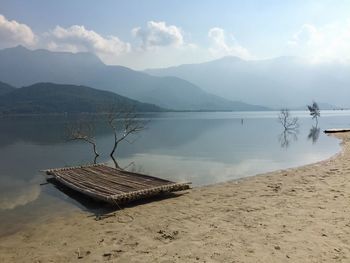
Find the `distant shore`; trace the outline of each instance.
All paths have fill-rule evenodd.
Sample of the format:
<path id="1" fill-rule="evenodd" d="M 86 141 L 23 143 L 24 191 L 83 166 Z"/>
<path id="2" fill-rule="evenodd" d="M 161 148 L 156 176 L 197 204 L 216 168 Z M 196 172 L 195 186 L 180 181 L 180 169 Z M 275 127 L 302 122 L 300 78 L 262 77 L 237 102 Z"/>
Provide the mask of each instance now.
<path id="1" fill-rule="evenodd" d="M 76 112 L 70 113 L 66 112 L 38 113 L 4 113 L 0 112 L 0 118 L 17 117 L 44 117 L 57 116 L 61 117 L 62 116 L 66 117 L 67 116 L 71 117 L 86 116 L 103 116 L 108 113 L 85 112 Z M 271 108 L 264 110 L 204 110 L 206 109 L 200 110 L 176 110 L 166 109 L 158 111 L 137 111 L 136 114 L 151 114 L 172 113 L 227 113 L 231 113 L 248 112 L 246 113 L 255 112 L 275 112 L 279 113 L 281 109 L 275 108 Z M 305 112 L 309 113 L 309 111 L 305 109 L 299 109 L 301 108 L 295 109 L 291 108 L 290 110 L 294 112 Z M 349 110 L 348 108 L 340 109 L 324 109 L 327 111 L 345 111 Z"/>
<path id="2" fill-rule="evenodd" d="M 343 150 L 332 158 L 321 162 L 287 170 L 281 170 L 235 181 L 197 188 L 177 197 L 154 201 L 137 206 L 132 206 L 116 212 L 114 216 L 97 221 L 86 212 L 76 212 L 48 220 L 38 225 L 32 225 L 21 231 L 0 239 L 0 262 L 166 262 L 310 262 L 350 262 L 350 133 L 332 135 L 342 140 Z"/>

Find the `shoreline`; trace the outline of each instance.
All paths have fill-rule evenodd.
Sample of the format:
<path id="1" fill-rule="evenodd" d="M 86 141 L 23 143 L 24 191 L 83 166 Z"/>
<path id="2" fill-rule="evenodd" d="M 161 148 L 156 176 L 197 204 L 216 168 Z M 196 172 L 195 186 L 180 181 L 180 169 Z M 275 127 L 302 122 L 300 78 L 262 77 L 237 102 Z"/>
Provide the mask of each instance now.
<path id="1" fill-rule="evenodd" d="M 347 204 L 350 197 L 350 183 L 345 178 L 350 171 L 350 134 L 338 134 L 333 136 L 341 140 L 341 150 L 328 159 L 294 168 L 265 173 L 207 186 L 197 187 L 185 194 L 172 198 L 157 200 L 137 206 L 131 206 L 116 212 L 116 216 L 97 221 L 86 212 L 77 212 L 44 221 L 39 225 L 33 225 L 12 235 L 0 238 L 0 262 L 77 262 L 98 262 L 102 261 L 119 262 L 350 262 L 350 209 Z"/>

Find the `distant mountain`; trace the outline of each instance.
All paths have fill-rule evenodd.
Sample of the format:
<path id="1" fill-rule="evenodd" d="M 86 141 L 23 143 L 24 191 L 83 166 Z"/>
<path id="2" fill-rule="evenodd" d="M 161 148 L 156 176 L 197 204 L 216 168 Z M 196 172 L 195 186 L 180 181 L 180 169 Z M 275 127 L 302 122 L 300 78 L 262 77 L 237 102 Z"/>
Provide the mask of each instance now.
<path id="1" fill-rule="evenodd" d="M 321 110 L 337 110 L 341 109 L 341 107 L 327 103 L 322 102 L 318 102 L 318 105 Z M 311 103 L 310 101 L 309 106 Z M 304 109 L 306 108 L 305 106 Z"/>
<path id="2" fill-rule="evenodd" d="M 15 90 L 15 88 L 11 86 L 10 85 L 0 81 L 0 96 L 7 93 L 11 92 Z"/>
<path id="3" fill-rule="evenodd" d="M 337 106 L 327 103 L 321 102 L 317 102 L 318 106 L 319 106 L 320 110 L 339 110 L 343 108 L 338 106 Z M 291 110 L 308 110 L 307 105 L 302 105 L 298 107 L 291 108 Z M 309 103 L 307 104 L 310 105 L 311 105 L 312 102 L 311 102 Z"/>
<path id="4" fill-rule="evenodd" d="M 265 105 L 276 108 L 285 107 L 296 107 L 300 105 L 311 103 L 312 100 L 321 101 L 342 107 L 350 106 L 350 64 L 345 64 L 333 62 L 325 63 L 316 63 L 312 64 L 295 57 L 281 57 L 267 60 L 247 61 L 234 57 L 224 57 L 224 58 L 200 64 L 190 64 L 162 69 L 153 69 L 144 71 L 155 76 L 172 76 L 181 78 L 191 82 L 200 87 L 207 92 L 229 99 L 239 100 L 254 104 Z"/>
<path id="5" fill-rule="evenodd" d="M 89 53 L 78 53 L 52 52 L 45 50 L 29 50 L 19 45 L 18 47 L 0 50 L 0 79 L 17 87 L 29 85 L 40 82 L 48 82 L 64 84 L 82 85 L 104 90 L 112 91 L 118 94 L 140 101 L 159 105 L 164 108 L 179 110 L 258 110 L 267 108 L 232 101 L 212 95 L 193 84 L 177 77 L 157 77 L 141 72 L 135 71 L 125 67 L 119 66 L 108 66 L 104 64 L 95 56 Z"/>
<path id="6" fill-rule="evenodd" d="M 102 109 L 106 109 L 106 105 L 121 105 L 129 107 L 133 107 L 136 111 L 151 112 L 158 112 L 164 110 L 156 105 L 138 102 L 108 91 L 103 91 L 83 86 L 67 85 L 48 83 L 39 83 L 30 86 L 16 89 L 0 96 L 0 113 L 7 114 L 36 114 L 59 113 L 82 113 L 80 112 L 93 113 Z"/>

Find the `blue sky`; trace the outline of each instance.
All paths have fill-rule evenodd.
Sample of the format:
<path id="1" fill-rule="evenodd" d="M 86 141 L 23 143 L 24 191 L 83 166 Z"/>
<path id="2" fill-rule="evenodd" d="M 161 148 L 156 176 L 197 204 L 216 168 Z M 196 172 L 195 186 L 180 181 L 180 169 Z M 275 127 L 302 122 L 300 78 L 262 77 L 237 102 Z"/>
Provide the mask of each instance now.
<path id="1" fill-rule="evenodd" d="M 33 49 L 38 48 L 46 48 L 51 50 L 76 52 L 81 51 L 93 52 L 108 64 L 119 64 L 138 69 L 153 67 L 163 67 L 185 63 L 196 63 L 210 60 L 227 55 L 237 56 L 246 59 L 262 59 L 280 56 L 297 56 L 306 57 L 315 62 L 337 59 L 346 61 L 350 59 L 350 0 L 311 0 L 295 1 L 283 0 L 207 1 L 203 0 L 181 1 L 162 1 L 158 0 L 140 1 L 133 0 L 123 1 L 110 0 L 98 1 L 67 0 L 53 1 L 35 0 L 29 1 L 21 0 L 1 0 L 0 7 L 0 35 L 1 39 L 0 48 L 21 44 Z"/>

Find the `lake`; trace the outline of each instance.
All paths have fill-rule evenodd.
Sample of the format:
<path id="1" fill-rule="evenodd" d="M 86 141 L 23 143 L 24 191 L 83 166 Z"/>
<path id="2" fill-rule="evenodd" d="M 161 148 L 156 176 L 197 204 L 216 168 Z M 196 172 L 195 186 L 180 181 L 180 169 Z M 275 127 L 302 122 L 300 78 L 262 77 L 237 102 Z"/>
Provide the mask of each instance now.
<path id="1" fill-rule="evenodd" d="M 121 167 L 175 181 L 192 181 L 194 186 L 208 185 L 254 175 L 260 173 L 312 163 L 328 158 L 336 153 L 340 148 L 338 140 L 323 133 L 326 128 L 350 127 L 350 111 L 322 111 L 317 128 L 307 112 L 290 112 L 299 119 L 299 130 L 292 133 L 284 133 L 281 125 L 277 120 L 278 112 L 208 112 L 155 113 L 143 114 L 139 118 L 150 120 L 146 129 L 139 134 L 133 144 L 123 142 L 118 149 L 118 162 Z M 39 171 L 43 169 L 85 164 L 93 162 L 94 156 L 90 145 L 80 141 L 66 141 L 65 131 L 70 122 L 74 121 L 74 117 L 60 116 L 37 116 L 35 117 L 8 117 L 0 119 L 0 235 L 10 234 L 29 223 L 47 219 L 56 215 L 62 215 L 68 211 L 94 208 L 84 204 L 84 200 L 79 200 L 49 184 L 40 185 L 47 181 Z M 98 150 L 101 154 L 97 161 L 113 164 L 108 155 L 112 148 L 113 134 L 103 120 L 96 120 L 96 138 Z"/>

